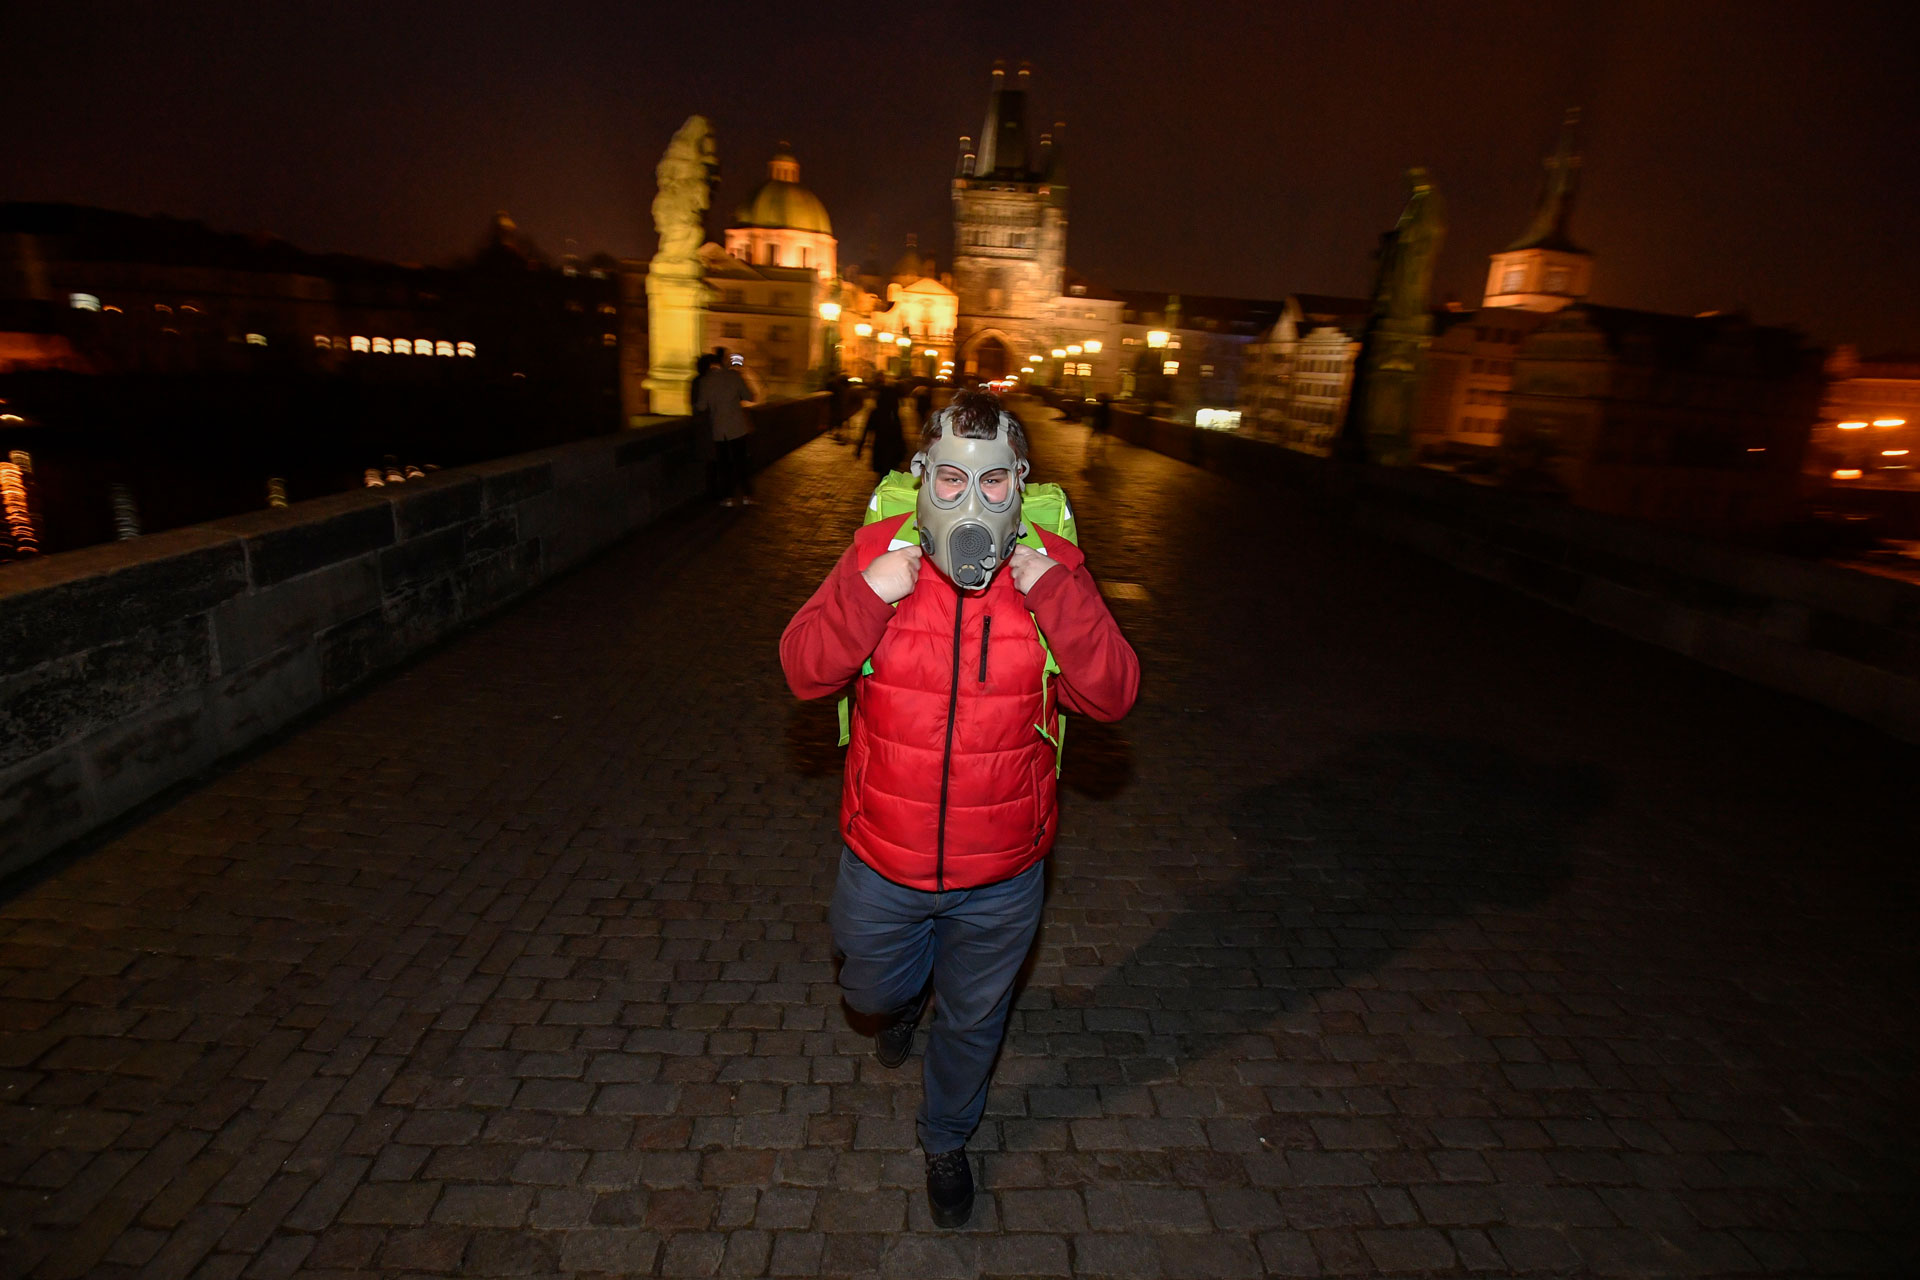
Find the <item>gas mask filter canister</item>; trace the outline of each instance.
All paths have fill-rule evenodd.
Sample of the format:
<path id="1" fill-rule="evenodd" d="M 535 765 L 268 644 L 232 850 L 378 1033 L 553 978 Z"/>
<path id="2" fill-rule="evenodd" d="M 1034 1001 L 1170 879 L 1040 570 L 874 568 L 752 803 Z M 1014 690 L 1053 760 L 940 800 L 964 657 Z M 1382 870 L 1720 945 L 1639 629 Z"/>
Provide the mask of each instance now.
<path id="1" fill-rule="evenodd" d="M 966 590 L 984 589 L 1011 554 L 1021 532 L 1021 497 L 1030 464 L 1018 458 L 1009 438 L 1004 411 L 995 438 L 984 440 L 957 436 L 951 431 L 946 410 L 937 417 L 940 436 L 912 460 L 911 469 L 920 482 L 915 518 L 924 551 L 950 580 Z M 949 502 L 939 499 L 937 476 L 943 466 L 966 474 L 966 484 Z M 1004 502 L 989 502 L 981 486 L 982 477 L 1004 470 L 1010 479 Z"/>

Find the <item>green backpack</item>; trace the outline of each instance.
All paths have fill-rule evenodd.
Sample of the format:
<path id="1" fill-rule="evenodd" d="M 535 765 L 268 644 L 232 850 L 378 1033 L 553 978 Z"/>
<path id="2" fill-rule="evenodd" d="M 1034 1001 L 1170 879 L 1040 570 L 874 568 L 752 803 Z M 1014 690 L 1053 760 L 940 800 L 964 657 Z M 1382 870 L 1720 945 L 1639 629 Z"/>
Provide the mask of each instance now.
<path id="1" fill-rule="evenodd" d="M 1043 529 L 1078 546 L 1078 534 L 1073 512 L 1063 488 L 1057 484 L 1027 484 L 1022 496 L 1021 513 L 1025 531 L 1018 541 L 1037 550 L 1045 551 L 1037 529 Z M 865 510 L 863 524 L 870 524 L 903 514 L 910 516 L 895 535 L 897 541 L 918 546 L 920 539 L 913 517 L 918 501 L 918 480 L 908 473 L 894 471 L 881 478 Z M 1033 727 L 1055 748 L 1057 777 L 1063 761 L 1066 712 L 1057 710 L 1058 732 L 1050 735 L 1041 723 Z M 843 695 L 838 704 L 840 728 L 839 746 L 848 746 L 851 734 L 849 698 Z M 1046 681 L 1061 671 L 1035 619 L 1036 631 L 1046 656 L 1043 671 L 1043 702 Z M 861 675 L 873 675 L 871 660 L 863 663 Z"/>

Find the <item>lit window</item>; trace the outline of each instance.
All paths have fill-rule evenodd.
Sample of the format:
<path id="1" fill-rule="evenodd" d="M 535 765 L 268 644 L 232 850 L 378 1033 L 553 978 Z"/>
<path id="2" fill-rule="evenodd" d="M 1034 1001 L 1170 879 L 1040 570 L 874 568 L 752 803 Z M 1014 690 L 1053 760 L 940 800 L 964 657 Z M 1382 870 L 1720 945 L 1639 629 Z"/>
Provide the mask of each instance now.
<path id="1" fill-rule="evenodd" d="M 1546 291 L 1553 293 L 1560 293 L 1565 291 L 1568 280 L 1568 271 L 1563 268 L 1555 268 L 1549 270 L 1546 277 Z"/>
<path id="2" fill-rule="evenodd" d="M 373 353 L 382 354 L 392 354 L 392 343 L 386 337 L 373 337 L 371 344 Z"/>
<path id="3" fill-rule="evenodd" d="M 1169 360 L 1164 362 L 1163 367 L 1163 374 L 1168 376 L 1177 375 L 1180 366 L 1178 361 Z"/>
<path id="4" fill-rule="evenodd" d="M 314 346 L 318 349 L 326 350 L 331 348 L 332 344 L 329 335 L 319 334 L 314 336 Z"/>
<path id="5" fill-rule="evenodd" d="M 602 335 L 603 346 L 615 346 L 617 342 L 617 336 L 613 333 L 609 332 Z"/>
<path id="6" fill-rule="evenodd" d="M 393 339 L 393 353 L 409 355 L 413 354 L 413 348 L 410 340 L 403 338 Z"/>
<path id="7" fill-rule="evenodd" d="M 1507 269 L 1503 277 L 1501 289 L 1503 293 L 1517 293 L 1523 288 L 1525 276 L 1524 266 L 1514 266 Z"/>
<path id="8" fill-rule="evenodd" d="M 457 344 L 457 354 L 462 357 L 467 357 L 471 358 L 476 356 L 476 348 L 474 343 L 470 341 L 462 341 Z"/>
<path id="9" fill-rule="evenodd" d="M 261 346 L 263 347 L 269 345 L 265 335 L 258 333 L 246 333 L 245 340 L 248 345 Z"/>
<path id="10" fill-rule="evenodd" d="M 101 305 L 97 296 L 85 293 L 71 293 L 69 296 L 70 308 L 96 312 L 101 310 Z"/>
<path id="11" fill-rule="evenodd" d="M 350 338 L 351 349 L 355 352 L 365 353 L 371 350 L 370 342 L 365 336 L 355 335 Z"/>
<path id="12" fill-rule="evenodd" d="M 616 314 L 616 308 L 614 304 L 610 303 L 602 303 L 599 308 L 600 314 L 611 315 Z"/>
<path id="13" fill-rule="evenodd" d="M 451 341 L 441 340 L 435 343 L 434 355 L 450 357 L 455 356 L 455 347 Z"/>
<path id="14" fill-rule="evenodd" d="M 607 274 L 605 270 L 600 268 L 592 268 L 589 272 L 590 278 L 598 280 L 605 279 Z"/>

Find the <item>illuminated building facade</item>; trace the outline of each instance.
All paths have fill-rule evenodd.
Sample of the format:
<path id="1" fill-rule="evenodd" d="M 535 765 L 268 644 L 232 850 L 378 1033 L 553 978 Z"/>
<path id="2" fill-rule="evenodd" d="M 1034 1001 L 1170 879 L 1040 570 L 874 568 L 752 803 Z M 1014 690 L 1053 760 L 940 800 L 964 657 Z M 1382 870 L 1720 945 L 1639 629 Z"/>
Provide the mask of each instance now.
<path id="1" fill-rule="evenodd" d="M 820 346 L 822 322 L 817 309 L 827 290 L 816 267 L 751 264 L 709 242 L 701 251 L 711 295 L 705 319 L 705 351 L 723 347 L 744 357 L 743 373 L 758 398 L 794 396 L 812 390 L 818 379 L 812 376 Z"/>
<path id="2" fill-rule="evenodd" d="M 1315 294 L 1292 294 L 1280 306 L 1277 319 L 1246 346 L 1241 388 L 1242 428 L 1305 452 L 1327 455 L 1346 415 L 1363 328 L 1372 305 L 1368 300 Z"/>
<path id="3" fill-rule="evenodd" d="M 1837 347 L 1827 364 L 1828 384 L 1809 452 L 1809 470 L 1838 482 L 1863 486 L 1890 485 L 1906 487 L 1920 484 L 1920 354 L 1890 354 L 1862 359 L 1852 347 Z"/>
<path id="4" fill-rule="evenodd" d="M 1436 312 L 1436 333 L 1427 351 L 1414 431 L 1415 454 L 1422 460 L 1489 459 L 1497 454 L 1505 426 L 1516 358 L 1522 342 L 1543 323 L 1547 313 L 1513 308 L 1483 308 L 1476 312 Z"/>
<path id="5" fill-rule="evenodd" d="M 1499 460 L 1510 483 L 1564 493 L 1575 505 L 1713 534 L 1776 526 L 1793 511 L 1811 428 L 1819 415 L 1823 385 L 1821 353 L 1791 329 L 1757 326 L 1738 315 L 1676 316 L 1579 303 L 1546 317 L 1518 349 Z"/>

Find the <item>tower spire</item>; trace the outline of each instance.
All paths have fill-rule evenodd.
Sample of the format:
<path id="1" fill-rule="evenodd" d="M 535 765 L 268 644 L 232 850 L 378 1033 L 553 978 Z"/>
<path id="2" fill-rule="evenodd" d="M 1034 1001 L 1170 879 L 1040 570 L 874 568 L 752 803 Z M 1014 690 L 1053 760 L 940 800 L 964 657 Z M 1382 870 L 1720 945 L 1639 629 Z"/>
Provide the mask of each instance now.
<path id="1" fill-rule="evenodd" d="M 1538 248 L 1581 253 L 1570 237 L 1570 222 L 1582 159 L 1576 147 L 1576 132 L 1581 113 L 1579 107 L 1569 107 L 1566 113 L 1554 152 L 1545 162 L 1546 174 L 1533 218 L 1523 235 L 1507 247 L 1509 251 Z"/>

